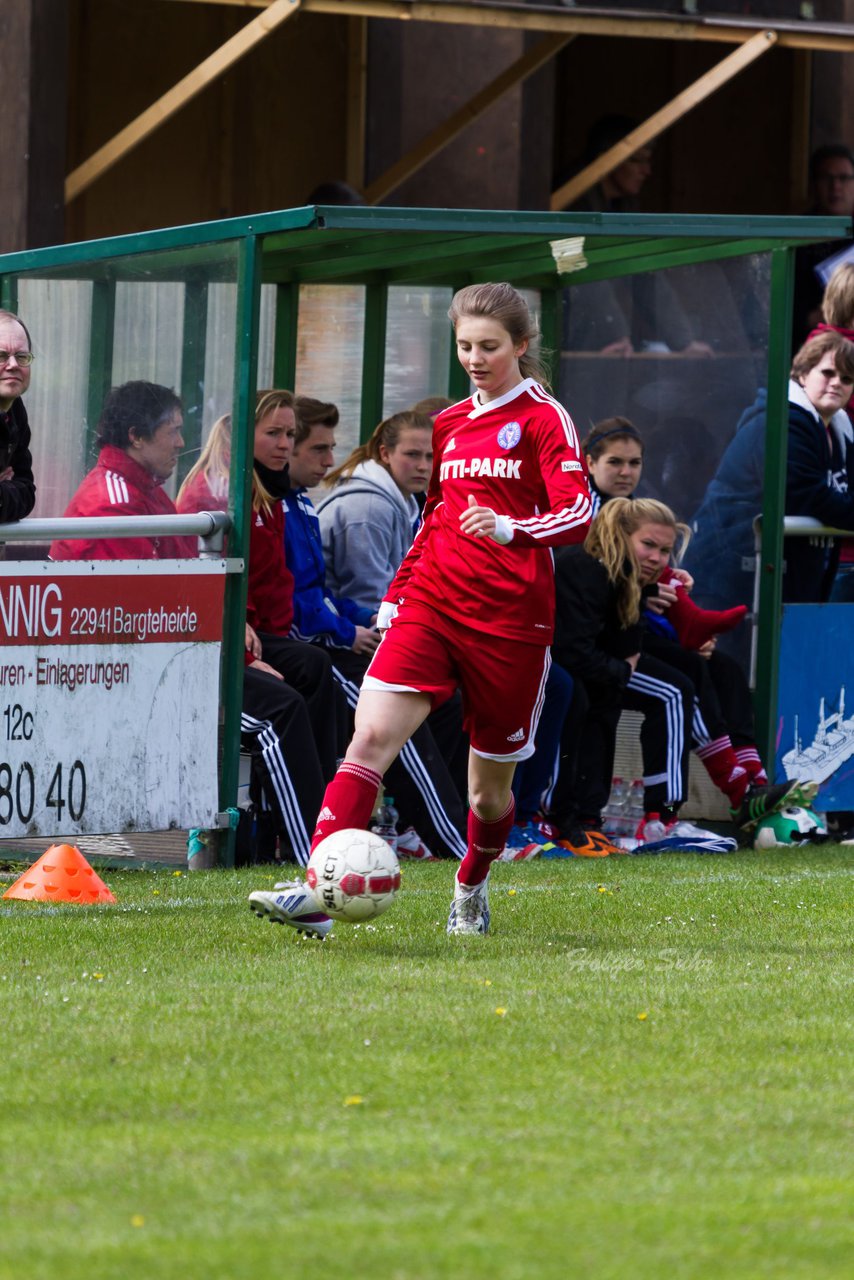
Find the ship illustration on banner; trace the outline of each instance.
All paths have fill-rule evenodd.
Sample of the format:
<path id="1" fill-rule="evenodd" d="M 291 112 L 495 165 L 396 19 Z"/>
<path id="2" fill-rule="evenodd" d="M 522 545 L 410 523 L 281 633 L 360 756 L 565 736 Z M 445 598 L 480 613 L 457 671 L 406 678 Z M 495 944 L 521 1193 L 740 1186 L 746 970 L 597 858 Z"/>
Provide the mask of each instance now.
<path id="1" fill-rule="evenodd" d="M 823 696 L 820 700 L 818 725 L 812 742 L 804 748 L 799 732 L 797 715 L 794 721 L 794 747 L 782 756 L 782 766 L 788 779 L 822 783 L 834 774 L 854 753 L 854 716 L 845 719 L 845 689 L 843 685 L 840 690 L 839 710 L 826 716 L 825 700 Z"/>

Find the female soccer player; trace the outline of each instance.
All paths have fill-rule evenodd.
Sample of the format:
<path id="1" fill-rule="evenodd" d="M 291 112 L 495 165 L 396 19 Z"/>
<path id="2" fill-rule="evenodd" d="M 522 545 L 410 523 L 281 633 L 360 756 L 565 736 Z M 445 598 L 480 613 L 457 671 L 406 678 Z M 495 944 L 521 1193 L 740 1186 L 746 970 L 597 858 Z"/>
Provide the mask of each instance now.
<path id="1" fill-rule="evenodd" d="M 543 389 L 541 368 L 535 356 L 536 330 L 523 298 L 508 284 L 471 285 L 455 295 L 449 312 L 461 364 L 476 388 L 473 395 L 437 416 L 434 431 L 434 462 L 421 529 L 386 595 L 377 624 L 385 633 L 363 683 L 347 757 L 326 792 L 312 845 L 339 829 L 366 826 L 382 776 L 405 742 L 432 709 L 461 687 L 470 741 L 468 847 L 457 873 L 447 932 L 454 934 L 487 933 L 489 924 L 487 881 L 491 863 L 501 852 L 513 822 L 512 778 L 516 762 L 531 755 L 549 665 L 554 613 L 552 546 L 583 541 L 589 521 L 590 499 L 575 428 L 567 412 Z"/>

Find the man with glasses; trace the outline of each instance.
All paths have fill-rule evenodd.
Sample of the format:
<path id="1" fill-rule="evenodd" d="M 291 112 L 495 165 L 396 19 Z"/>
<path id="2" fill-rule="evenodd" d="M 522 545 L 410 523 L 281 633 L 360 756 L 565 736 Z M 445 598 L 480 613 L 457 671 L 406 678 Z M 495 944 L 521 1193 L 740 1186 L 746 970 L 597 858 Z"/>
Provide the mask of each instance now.
<path id="1" fill-rule="evenodd" d="M 0 311 L 0 522 L 5 523 L 21 520 L 31 512 L 35 503 L 35 488 L 30 450 L 30 430 L 26 411 L 20 397 L 28 389 L 33 358 L 29 333 L 17 316 L 7 311 Z"/>

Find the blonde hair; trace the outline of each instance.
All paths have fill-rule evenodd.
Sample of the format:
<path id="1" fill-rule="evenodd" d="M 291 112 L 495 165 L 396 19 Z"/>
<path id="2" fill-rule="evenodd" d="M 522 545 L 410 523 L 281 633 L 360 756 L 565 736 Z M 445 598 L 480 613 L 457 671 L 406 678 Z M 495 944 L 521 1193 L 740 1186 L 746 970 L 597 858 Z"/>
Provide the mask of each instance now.
<path id="1" fill-rule="evenodd" d="M 179 491 L 177 503 L 193 481 L 201 472 L 212 494 L 227 493 L 230 467 L 232 419 L 229 413 L 217 419 L 196 463 L 188 474 Z M 279 408 L 294 408 L 294 395 L 291 391 L 274 389 L 257 391 L 254 422 L 256 427 L 270 413 Z M 253 466 L 252 481 L 252 510 L 257 513 L 262 510 L 269 515 L 275 500 L 258 477 L 257 471 Z"/>
<path id="2" fill-rule="evenodd" d="M 688 526 L 678 521 L 670 508 L 655 499 L 614 498 L 603 504 L 591 525 L 584 546 L 587 553 L 600 561 L 605 569 L 609 580 L 617 590 L 617 613 L 622 626 L 626 628 L 639 620 L 642 585 L 631 543 L 631 536 L 644 524 L 657 524 L 672 529 L 681 541 L 673 558 L 678 562 L 692 537 Z"/>
<path id="3" fill-rule="evenodd" d="M 448 315 L 455 330 L 459 321 L 464 318 L 481 316 L 493 319 L 505 329 L 515 346 L 527 341 L 528 349 L 518 358 L 519 368 L 523 378 L 532 378 L 549 388 L 549 378 L 540 347 L 540 331 L 523 297 L 509 283 L 486 283 L 467 286 L 454 295 Z"/>
<path id="4" fill-rule="evenodd" d="M 324 484 L 331 487 L 339 481 L 350 476 L 358 465 L 370 459 L 390 471 L 388 464 L 383 461 L 380 452 L 382 445 L 391 452 L 398 446 L 402 432 L 409 428 L 417 428 L 432 433 L 433 422 L 429 417 L 417 413 L 412 410 L 406 410 L 393 415 L 379 423 L 368 440 L 356 448 L 343 463 L 325 477 Z"/>
<path id="5" fill-rule="evenodd" d="M 829 325 L 849 329 L 854 328 L 854 263 L 843 263 L 834 270 L 826 287 L 822 302 L 821 312 L 824 322 Z"/>

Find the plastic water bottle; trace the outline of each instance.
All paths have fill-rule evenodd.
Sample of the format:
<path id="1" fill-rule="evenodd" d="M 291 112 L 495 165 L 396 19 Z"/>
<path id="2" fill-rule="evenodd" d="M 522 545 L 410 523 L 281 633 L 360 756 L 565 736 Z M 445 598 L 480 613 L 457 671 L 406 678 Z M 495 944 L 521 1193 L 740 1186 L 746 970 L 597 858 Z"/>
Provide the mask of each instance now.
<path id="1" fill-rule="evenodd" d="M 627 807 L 628 816 L 634 822 L 635 826 L 643 819 L 645 813 L 644 796 L 644 785 L 642 779 L 636 779 L 632 782 L 629 792 L 629 799 Z"/>
<path id="2" fill-rule="evenodd" d="M 626 835 L 630 824 L 627 809 L 629 798 L 629 784 L 620 777 L 615 776 L 612 780 L 612 786 L 608 802 L 603 814 L 605 831 L 612 836 Z"/>
<path id="3" fill-rule="evenodd" d="M 658 841 L 664 839 L 667 833 L 667 829 L 665 825 L 661 820 L 659 814 L 651 814 L 648 821 L 644 825 L 643 835 L 644 843 L 653 843 Z"/>
<path id="4" fill-rule="evenodd" d="M 398 828 L 399 815 L 394 805 L 394 798 L 385 794 L 378 809 L 373 831 L 390 845 L 393 851 L 397 853 L 399 835 Z"/>

